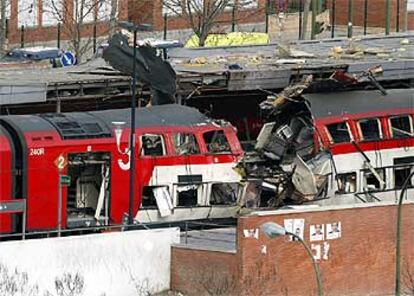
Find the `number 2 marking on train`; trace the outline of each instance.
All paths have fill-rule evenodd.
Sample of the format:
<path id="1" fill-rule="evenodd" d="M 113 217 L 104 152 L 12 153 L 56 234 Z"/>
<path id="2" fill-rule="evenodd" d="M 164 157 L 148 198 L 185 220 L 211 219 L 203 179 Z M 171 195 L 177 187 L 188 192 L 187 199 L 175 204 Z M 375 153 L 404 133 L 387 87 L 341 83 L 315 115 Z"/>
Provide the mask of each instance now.
<path id="1" fill-rule="evenodd" d="M 45 149 L 43 148 L 30 148 L 30 156 L 40 156 L 45 154 Z"/>

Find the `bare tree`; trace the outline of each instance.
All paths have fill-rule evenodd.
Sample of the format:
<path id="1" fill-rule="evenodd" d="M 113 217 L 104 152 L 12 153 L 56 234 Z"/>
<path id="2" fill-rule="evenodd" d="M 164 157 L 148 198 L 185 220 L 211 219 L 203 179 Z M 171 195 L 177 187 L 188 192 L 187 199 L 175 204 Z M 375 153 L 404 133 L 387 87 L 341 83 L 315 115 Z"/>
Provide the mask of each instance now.
<path id="1" fill-rule="evenodd" d="M 5 50 L 6 41 L 7 19 L 7 13 L 10 8 L 10 0 L 0 0 L 0 52 Z"/>
<path id="2" fill-rule="evenodd" d="M 111 36 L 115 33 L 117 24 L 118 14 L 118 0 L 110 0 L 111 2 L 111 7 L 109 25 L 109 36 Z"/>
<path id="3" fill-rule="evenodd" d="M 234 5 L 234 0 L 164 0 L 163 3 L 165 9 L 171 14 L 182 15 L 190 26 L 199 39 L 199 46 L 204 46 L 206 40 L 208 35 L 217 23 L 219 17 L 230 5 Z"/>
<path id="4" fill-rule="evenodd" d="M 96 26 L 98 22 L 105 21 L 109 21 L 109 28 L 108 33 L 113 33 L 116 27 L 118 11 L 118 0 L 103 1 L 103 0 L 73 0 L 73 6 L 65 5 L 65 0 L 44 0 L 42 1 L 48 5 L 44 5 L 44 11 L 48 12 L 58 22 L 63 24 L 63 31 L 69 36 L 70 44 L 69 42 L 70 48 L 74 53 L 79 61 L 81 60 L 83 55 L 91 49 L 93 41 L 93 36 L 84 34 L 84 30 L 92 26 Z"/>

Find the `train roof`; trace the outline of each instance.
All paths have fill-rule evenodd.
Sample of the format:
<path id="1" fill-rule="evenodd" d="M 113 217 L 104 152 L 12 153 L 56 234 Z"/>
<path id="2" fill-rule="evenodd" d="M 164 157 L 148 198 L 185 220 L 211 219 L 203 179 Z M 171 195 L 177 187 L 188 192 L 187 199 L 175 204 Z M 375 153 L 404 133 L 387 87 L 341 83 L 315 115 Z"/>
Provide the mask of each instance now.
<path id="1" fill-rule="evenodd" d="M 163 126 L 193 126 L 206 123 L 211 122 L 209 118 L 204 115 L 194 108 L 175 104 L 170 104 L 166 105 L 162 105 L 143 108 L 138 108 L 136 111 L 136 127 Z M 122 121 L 129 125 L 131 120 L 130 117 L 130 109 L 118 109 L 114 110 L 109 110 L 93 112 L 94 116 L 98 117 L 109 125 L 116 121 Z"/>
<path id="2" fill-rule="evenodd" d="M 350 91 L 312 94 L 304 94 L 303 97 L 309 101 L 311 105 L 312 114 L 316 118 L 338 115 L 371 112 L 377 112 L 395 109 L 414 109 L 414 89 L 387 89 L 387 95 L 382 95 L 379 90 Z"/>
<path id="3" fill-rule="evenodd" d="M 130 126 L 130 109 L 116 109 L 110 110 L 88 112 L 56 113 L 51 113 L 32 115 L 18 115 L 0 116 L 0 124 L 9 125 L 23 132 L 38 131 L 57 130 L 63 139 L 96 138 L 112 137 L 112 122 L 125 122 L 126 126 Z M 170 104 L 136 109 L 136 127 L 167 126 L 192 126 L 209 123 L 210 119 L 194 108 L 175 104 Z"/>

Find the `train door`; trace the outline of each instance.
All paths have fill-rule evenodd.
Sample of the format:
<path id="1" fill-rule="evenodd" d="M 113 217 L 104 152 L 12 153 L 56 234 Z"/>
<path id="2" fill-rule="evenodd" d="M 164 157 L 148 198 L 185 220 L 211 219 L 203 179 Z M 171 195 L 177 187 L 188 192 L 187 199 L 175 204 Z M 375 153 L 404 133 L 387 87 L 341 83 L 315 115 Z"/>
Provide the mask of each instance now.
<path id="1" fill-rule="evenodd" d="M 110 153 L 104 152 L 89 152 L 87 153 L 73 153 L 68 155 L 68 175 L 71 181 L 67 189 L 67 203 L 66 207 L 67 215 L 67 225 L 69 228 L 84 227 L 100 225 L 108 225 L 110 222 L 110 183 L 111 175 L 110 166 L 111 164 Z"/>

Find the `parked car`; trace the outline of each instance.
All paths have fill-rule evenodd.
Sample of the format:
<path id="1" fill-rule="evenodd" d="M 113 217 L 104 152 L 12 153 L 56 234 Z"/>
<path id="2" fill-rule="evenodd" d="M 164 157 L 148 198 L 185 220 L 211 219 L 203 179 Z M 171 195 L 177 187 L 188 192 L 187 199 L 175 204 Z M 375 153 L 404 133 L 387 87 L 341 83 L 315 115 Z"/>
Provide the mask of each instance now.
<path id="1" fill-rule="evenodd" d="M 52 47 L 32 47 L 28 48 L 16 48 L 11 50 L 3 56 L 0 60 L 0 62 L 11 62 L 30 61 L 51 60 L 60 58 L 62 56 L 63 52 L 61 49 Z"/>

